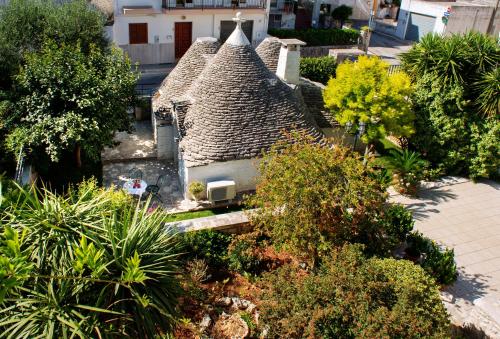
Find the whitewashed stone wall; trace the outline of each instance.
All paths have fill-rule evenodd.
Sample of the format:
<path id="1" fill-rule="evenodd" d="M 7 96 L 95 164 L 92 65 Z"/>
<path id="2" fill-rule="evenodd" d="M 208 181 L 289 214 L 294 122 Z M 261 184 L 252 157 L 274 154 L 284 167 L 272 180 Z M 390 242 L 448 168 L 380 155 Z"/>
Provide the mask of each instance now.
<path id="1" fill-rule="evenodd" d="M 260 159 L 244 159 L 242 160 L 238 160 L 223 162 L 215 162 L 205 166 L 190 167 L 186 168 L 181 161 L 178 165 L 185 167 L 179 171 L 181 181 L 183 182 L 185 198 L 188 198 L 188 188 L 190 183 L 194 181 L 198 181 L 205 184 L 210 181 L 225 180 L 234 180 L 236 184 L 236 191 L 239 192 L 243 191 L 254 190 L 256 186 L 256 180 L 259 174 L 258 168 Z"/>
<path id="2" fill-rule="evenodd" d="M 168 14 L 134 15 L 124 15 L 115 11 L 115 21 L 113 27 L 113 39 L 114 43 L 127 52 L 133 61 L 145 64 L 171 63 L 175 62 L 175 31 L 174 33 L 175 22 L 192 22 L 192 41 L 194 41 L 199 37 L 210 37 L 220 38 L 220 21 L 231 21 L 237 11 L 225 9 L 219 10 L 207 9 L 203 10 L 193 9 L 176 9 L 167 12 Z M 267 35 L 268 18 L 264 9 L 242 9 L 244 18 L 253 21 L 252 43 L 256 45 L 262 41 Z M 148 44 L 129 45 L 129 23 L 148 23 Z"/>

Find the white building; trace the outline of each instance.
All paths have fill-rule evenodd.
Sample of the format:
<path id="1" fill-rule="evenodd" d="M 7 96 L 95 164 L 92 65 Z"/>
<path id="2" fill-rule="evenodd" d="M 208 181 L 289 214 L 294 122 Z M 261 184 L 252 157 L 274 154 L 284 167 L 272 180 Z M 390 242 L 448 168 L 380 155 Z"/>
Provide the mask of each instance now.
<path id="1" fill-rule="evenodd" d="M 495 14 L 494 7 L 494 0 L 470 0 L 448 1 L 402 0 L 401 7 L 399 13 L 398 20 L 391 23 L 388 21 L 377 21 L 374 30 L 395 36 L 401 39 L 416 41 L 428 33 L 443 34 L 464 33 L 468 31 L 475 31 L 483 33 L 489 33 L 497 37 L 500 29 L 500 10 L 496 14 L 496 18 L 491 17 Z"/>
<path id="2" fill-rule="evenodd" d="M 113 41 L 128 53 L 132 60 L 144 64 L 172 63 L 179 59 L 197 38 L 210 36 L 225 41 L 236 25 L 232 20 L 237 11 L 241 11 L 247 19 L 243 26 L 243 30 L 251 42 L 256 45 L 266 37 L 268 25 L 268 16 L 269 0 L 114 0 L 114 9 Z"/>
<path id="3" fill-rule="evenodd" d="M 237 18 L 238 24 L 231 35 L 221 47 L 215 38 L 198 38 L 167 77 L 153 99 L 153 125 L 158 157 L 177 163 L 180 181 L 186 197 L 189 185 L 193 182 L 202 182 L 207 188 L 216 183 L 234 183 L 233 189 L 237 192 L 254 190 L 258 171 L 258 162 L 263 150 L 267 150 L 278 141 L 286 137 L 283 132 L 299 129 L 319 141 L 324 135 L 322 129 L 332 127 L 322 114 L 323 103 L 321 88 L 306 80 L 299 77 L 300 46 L 304 43 L 295 39 L 266 38 L 256 51 L 243 33 L 241 20 Z"/>

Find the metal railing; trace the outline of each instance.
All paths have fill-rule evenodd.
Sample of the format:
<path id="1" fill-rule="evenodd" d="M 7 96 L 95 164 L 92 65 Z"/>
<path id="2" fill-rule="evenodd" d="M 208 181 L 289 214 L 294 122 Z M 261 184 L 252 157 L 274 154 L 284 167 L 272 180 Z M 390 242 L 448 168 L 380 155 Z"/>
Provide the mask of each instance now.
<path id="1" fill-rule="evenodd" d="M 153 96 L 154 94 L 158 89 L 158 84 L 140 84 L 136 85 L 136 94 L 139 96 Z"/>
<path id="2" fill-rule="evenodd" d="M 390 65 L 388 69 L 388 73 L 389 75 L 399 72 L 403 71 L 403 69 L 402 65 Z"/>
<path id="3" fill-rule="evenodd" d="M 221 9 L 225 8 L 230 9 L 243 8 L 260 8 L 264 9 L 266 5 L 266 0 L 162 0 L 162 8 L 170 10 L 179 9 Z"/>

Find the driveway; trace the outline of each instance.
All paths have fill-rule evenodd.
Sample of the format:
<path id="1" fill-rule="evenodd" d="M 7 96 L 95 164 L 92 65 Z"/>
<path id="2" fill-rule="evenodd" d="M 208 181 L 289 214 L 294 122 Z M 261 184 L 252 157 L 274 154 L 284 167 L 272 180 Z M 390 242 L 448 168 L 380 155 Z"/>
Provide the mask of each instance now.
<path id="1" fill-rule="evenodd" d="M 443 300 L 455 323 L 461 324 L 472 323 L 493 338 L 500 338 L 500 184 L 490 181 L 475 183 L 463 178 L 447 177 L 438 182 L 426 184 L 419 194 L 419 198 L 410 198 L 395 194 L 391 200 L 405 204 L 413 213 L 416 222 L 415 227 L 427 236 L 449 247 L 454 249 L 456 261 L 459 268 L 459 276 L 457 282 L 442 292 Z"/>
<path id="2" fill-rule="evenodd" d="M 402 40 L 385 35 L 375 32 L 373 32 L 370 39 L 370 45 L 368 51 L 371 54 L 378 56 L 392 65 L 400 64 L 398 57 L 398 55 L 409 50 L 414 42 Z"/>

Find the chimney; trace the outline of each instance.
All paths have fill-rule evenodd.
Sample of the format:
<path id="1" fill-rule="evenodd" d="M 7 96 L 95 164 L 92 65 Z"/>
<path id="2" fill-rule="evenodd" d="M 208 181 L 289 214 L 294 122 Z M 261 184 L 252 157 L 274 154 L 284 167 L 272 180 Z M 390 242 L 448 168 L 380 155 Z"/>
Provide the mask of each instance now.
<path id="1" fill-rule="evenodd" d="M 294 85 L 299 85 L 300 47 L 307 44 L 297 39 L 280 39 L 281 45 L 276 75 L 281 79 L 287 83 Z"/>

